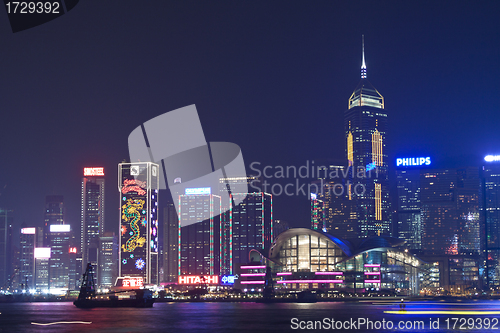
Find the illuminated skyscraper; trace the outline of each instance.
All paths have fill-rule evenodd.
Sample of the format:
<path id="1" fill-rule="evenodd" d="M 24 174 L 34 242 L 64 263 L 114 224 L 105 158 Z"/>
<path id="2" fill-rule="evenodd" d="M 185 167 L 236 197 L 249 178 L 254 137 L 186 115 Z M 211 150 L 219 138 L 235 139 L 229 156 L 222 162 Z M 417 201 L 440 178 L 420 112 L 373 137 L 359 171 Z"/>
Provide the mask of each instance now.
<path id="1" fill-rule="evenodd" d="M 485 157 L 486 162 L 482 169 L 482 193 L 483 209 L 485 220 L 485 231 L 486 233 L 485 246 L 487 265 L 487 282 L 490 288 L 495 288 L 500 286 L 500 160 L 497 160 L 490 156 Z"/>
<path id="2" fill-rule="evenodd" d="M 357 224 L 355 211 L 353 214 L 353 206 L 352 195 L 348 194 L 350 188 L 352 191 L 351 176 L 347 174 L 347 168 L 331 161 L 324 161 L 327 163 L 321 162 L 317 164 L 324 164 L 319 166 L 317 174 L 319 178 L 311 183 L 311 191 L 316 197 L 317 203 L 322 202 L 322 213 L 323 221 L 321 226 L 316 230 L 322 230 L 324 229 L 337 237 L 341 237 L 345 239 L 357 238 Z M 318 211 L 318 206 L 312 199 L 311 204 L 311 221 L 317 219 Z M 312 225 L 312 229 L 316 229 Z"/>
<path id="3" fill-rule="evenodd" d="M 177 282 L 178 268 L 178 239 L 179 225 L 177 213 L 173 203 L 168 203 L 164 209 L 163 222 L 163 255 L 162 257 L 163 261 L 162 265 L 163 269 L 164 282 Z"/>
<path id="4" fill-rule="evenodd" d="M 221 207 L 221 200 L 220 196 L 212 194 L 210 186 L 205 188 L 185 188 L 185 194 L 179 196 L 179 201 L 178 258 L 178 275 L 217 275 L 220 273 L 221 259 L 220 255 L 221 251 L 221 225 L 220 221 Z"/>
<path id="5" fill-rule="evenodd" d="M 286 221 L 282 220 L 275 219 L 273 222 L 273 241 L 275 240 L 278 235 L 287 230 L 291 228 L 289 227 L 288 223 Z"/>
<path id="6" fill-rule="evenodd" d="M 344 122 L 347 147 L 346 152 L 349 167 L 354 168 L 354 176 L 350 180 L 352 184 L 347 189 L 348 197 L 354 200 L 357 224 L 356 229 L 357 236 L 363 238 L 378 235 L 391 236 L 389 207 L 388 166 L 388 159 L 386 145 L 387 113 L 384 108 L 384 98 L 371 84 L 367 79 L 366 67 L 364 53 L 364 40 L 363 42 L 361 73 L 361 80 L 349 99 L 348 107 L 344 115 Z M 362 167 L 362 172 L 358 172 Z"/>
<path id="7" fill-rule="evenodd" d="M 13 269 L 12 264 L 13 260 L 12 253 L 12 227 L 13 219 L 12 215 L 13 211 L 9 210 L 0 209 L 0 287 L 4 285 L 10 278 Z"/>
<path id="8" fill-rule="evenodd" d="M 60 224 L 64 224 L 64 199 L 62 195 L 50 195 L 46 197 L 45 210 L 44 218 L 43 235 L 43 246 L 49 246 L 50 225 Z"/>
<path id="9" fill-rule="evenodd" d="M 481 248 L 480 234 L 479 169 L 475 167 L 460 169 L 438 169 L 422 171 L 420 180 L 421 188 L 422 224 L 422 249 L 426 254 L 441 255 L 479 255 Z"/>
<path id="10" fill-rule="evenodd" d="M 236 265 L 248 262 L 248 255 L 251 249 L 256 249 L 260 250 L 269 248 L 273 240 L 273 225 L 272 202 L 272 194 L 261 192 L 254 192 L 263 186 L 260 177 L 252 176 L 245 176 L 220 178 L 220 185 L 219 190 L 222 198 L 224 191 L 230 191 L 230 196 L 228 202 L 222 202 L 222 211 L 225 212 L 221 217 L 221 274 L 233 274 Z M 237 190 L 247 189 L 249 193 L 241 193 Z"/>
<path id="11" fill-rule="evenodd" d="M 26 290 L 35 288 L 34 279 L 35 272 L 35 268 L 34 249 L 36 245 L 36 227 L 22 227 L 20 233 L 20 267 L 19 271 L 20 279 L 19 283 L 23 285 Z"/>
<path id="12" fill-rule="evenodd" d="M 225 265 L 223 268 L 225 274 L 234 274 L 234 269 L 237 265 L 247 263 L 250 250 L 255 249 L 268 251 L 273 241 L 273 224 L 272 195 L 268 193 L 260 192 L 246 194 L 232 193 L 230 197 L 231 202 L 236 201 L 242 201 L 237 205 L 232 207 L 229 212 L 229 222 L 226 226 L 226 230 L 229 229 L 226 234 L 223 251 L 229 259 L 229 266 Z"/>
<path id="13" fill-rule="evenodd" d="M 55 225 L 50 225 L 49 230 L 50 231 L 49 236 L 50 253 L 49 266 L 49 289 L 63 289 L 68 290 L 70 287 L 69 280 L 70 282 L 70 269 L 69 271 L 70 263 L 70 258 L 69 254 L 70 250 L 71 228 L 69 224 L 57 224 Z"/>
<path id="14" fill-rule="evenodd" d="M 420 257 L 427 262 L 439 262 L 440 272 L 440 285 L 449 291 L 456 285 L 475 287 L 480 287 L 481 272 L 484 266 L 480 256 L 482 247 L 481 240 L 480 191 L 479 168 L 474 167 L 459 169 L 444 169 L 422 170 L 420 179 L 421 193 L 422 248 Z"/>
<path id="15" fill-rule="evenodd" d="M 118 256 L 118 238 L 114 232 L 106 232 L 99 237 L 100 245 L 99 250 L 98 269 L 99 273 L 98 278 L 98 286 L 101 288 L 108 288 L 113 287 L 117 276 Z"/>
<path id="16" fill-rule="evenodd" d="M 137 162 L 135 163 L 120 163 L 118 170 L 118 179 L 120 195 L 120 236 L 119 276 L 143 277 L 143 284 L 158 284 L 158 199 L 159 177 L 159 165 L 149 162 Z"/>
<path id="17" fill-rule="evenodd" d="M 398 238 L 406 240 L 405 246 L 412 250 L 420 250 L 422 245 L 422 233 L 421 210 L 420 187 L 420 174 L 421 170 L 417 169 L 398 169 L 396 172 L 397 188 L 397 228 Z"/>
<path id="18" fill-rule="evenodd" d="M 36 246 L 34 250 L 35 268 L 35 287 L 37 291 L 40 291 L 45 293 L 48 292 L 49 284 L 49 262 L 51 255 L 51 251 L 50 247 L 41 247 L 45 239 L 44 235 L 43 228 L 36 228 Z"/>
<path id="19" fill-rule="evenodd" d="M 80 248 L 82 256 L 82 272 L 86 269 L 87 263 L 91 262 L 96 266 L 98 259 L 99 236 L 103 235 L 104 231 L 105 190 L 104 175 L 104 171 L 102 167 L 86 167 L 84 170 L 84 176 L 82 180 L 81 213 L 81 246 Z M 98 276 L 100 271 L 96 270 Z"/>
<path id="20" fill-rule="evenodd" d="M 323 200 L 319 199 L 315 193 L 311 193 L 311 229 L 323 231 L 323 229 L 326 229 L 325 224 L 324 208 L 324 204 Z"/>

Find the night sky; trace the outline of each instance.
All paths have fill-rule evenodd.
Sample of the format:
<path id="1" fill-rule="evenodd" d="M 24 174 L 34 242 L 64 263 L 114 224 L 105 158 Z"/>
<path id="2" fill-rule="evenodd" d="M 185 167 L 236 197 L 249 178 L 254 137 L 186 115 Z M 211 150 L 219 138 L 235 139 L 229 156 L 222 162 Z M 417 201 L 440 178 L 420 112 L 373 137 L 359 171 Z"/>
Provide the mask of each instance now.
<path id="1" fill-rule="evenodd" d="M 118 230 L 117 164 L 128 157 L 128 136 L 133 129 L 153 117 L 184 106 L 196 104 L 207 141 L 233 142 L 240 146 L 247 166 L 256 160 L 263 165 L 304 165 L 307 160 L 344 157 L 343 115 L 350 95 L 360 80 L 361 37 L 364 33 L 368 79 L 384 97 L 388 120 L 388 150 L 392 161 L 397 156 L 432 156 L 438 166 L 481 165 L 484 154 L 500 153 L 499 110 L 500 78 L 500 1 L 489 1 L 141 1 L 109 0 L 105 1 L 82 1 L 70 12 L 46 24 L 15 34 L 11 32 L 5 10 L 0 15 L 0 59 L 2 66 L 0 78 L 0 108 L 2 118 L 0 136 L 0 207 L 13 209 L 16 229 L 23 222 L 36 226 L 42 226 L 45 195 L 65 195 L 66 221 L 79 230 L 81 180 L 84 166 L 104 166 L 106 175 L 106 230 Z M 309 201 L 304 197 L 275 197 L 274 217 L 286 220 L 294 227 L 309 227 Z"/>

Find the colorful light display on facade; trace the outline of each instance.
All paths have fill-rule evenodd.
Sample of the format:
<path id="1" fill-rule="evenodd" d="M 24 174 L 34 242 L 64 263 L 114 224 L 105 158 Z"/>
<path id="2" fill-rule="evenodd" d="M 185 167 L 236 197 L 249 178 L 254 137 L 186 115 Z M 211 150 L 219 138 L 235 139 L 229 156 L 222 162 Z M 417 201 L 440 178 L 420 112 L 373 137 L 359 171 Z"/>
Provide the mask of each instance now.
<path id="1" fill-rule="evenodd" d="M 157 266 L 158 240 L 158 222 L 157 218 L 158 200 L 158 171 L 153 172 L 154 168 L 158 169 L 158 165 L 151 163 L 121 163 L 119 167 L 121 223 L 120 228 L 120 276 L 142 277 L 145 283 L 156 283 L 158 272 Z"/>

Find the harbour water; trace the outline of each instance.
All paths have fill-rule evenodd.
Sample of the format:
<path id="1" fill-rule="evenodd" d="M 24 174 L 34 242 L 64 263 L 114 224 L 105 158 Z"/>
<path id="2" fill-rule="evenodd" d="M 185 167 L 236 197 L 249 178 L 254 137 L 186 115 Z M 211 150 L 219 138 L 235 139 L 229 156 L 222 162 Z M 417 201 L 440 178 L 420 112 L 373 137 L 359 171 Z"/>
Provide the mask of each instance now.
<path id="1" fill-rule="evenodd" d="M 357 302 L 284 303 L 267 304 L 246 302 L 235 303 L 209 302 L 156 303 L 153 308 L 111 308 L 79 309 L 69 302 L 0 303 L 0 332 L 155 332 L 289 332 L 298 331 L 302 328 L 309 332 L 320 331 L 387 332 L 401 331 L 404 324 L 406 332 L 456 332 L 466 330 L 480 332 L 498 332 L 500 328 L 500 300 L 487 300 L 464 302 L 405 302 L 406 310 L 401 312 L 399 302 L 386 300 L 382 301 L 368 300 Z M 384 321 L 385 327 L 376 328 Z M 391 321 L 393 329 L 388 329 Z"/>

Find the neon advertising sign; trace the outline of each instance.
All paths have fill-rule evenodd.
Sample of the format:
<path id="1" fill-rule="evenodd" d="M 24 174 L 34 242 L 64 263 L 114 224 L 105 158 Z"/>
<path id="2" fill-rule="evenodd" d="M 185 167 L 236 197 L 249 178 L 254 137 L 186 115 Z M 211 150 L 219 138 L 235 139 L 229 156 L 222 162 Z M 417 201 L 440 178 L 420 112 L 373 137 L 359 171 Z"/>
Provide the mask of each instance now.
<path id="1" fill-rule="evenodd" d="M 36 232 L 36 228 L 34 227 L 31 227 L 27 228 L 22 228 L 21 231 L 22 234 L 35 234 Z"/>
<path id="2" fill-rule="evenodd" d="M 88 167 L 84 168 L 84 176 L 104 176 L 104 168 L 102 167 Z"/>
<path id="3" fill-rule="evenodd" d="M 143 287 L 143 278 L 141 277 L 124 277 L 122 281 L 122 287 Z"/>
<path id="4" fill-rule="evenodd" d="M 198 284 L 218 284 L 219 282 L 219 276 L 215 275 L 187 275 L 183 276 L 179 276 L 178 281 L 179 284 L 189 285 Z"/>
<path id="5" fill-rule="evenodd" d="M 232 286 L 238 278 L 238 276 L 230 275 L 223 275 L 221 278 L 221 285 L 228 285 Z"/>
<path id="6" fill-rule="evenodd" d="M 412 158 L 397 158 L 396 161 L 396 166 L 427 166 L 431 164 L 431 158 L 429 157 L 416 157 Z"/>
<path id="7" fill-rule="evenodd" d="M 34 248 L 34 258 L 37 259 L 49 259 L 51 256 L 51 248 L 49 247 L 45 247 L 41 248 Z"/>
<path id="8" fill-rule="evenodd" d="M 73 253 L 76 254 L 77 252 L 77 248 L 75 247 L 70 247 L 69 249 L 69 253 Z"/>
<path id="9" fill-rule="evenodd" d="M 209 187 L 205 187 L 203 188 L 186 188 L 185 190 L 185 194 L 188 195 L 210 195 L 211 193 L 211 188 Z"/>
<path id="10" fill-rule="evenodd" d="M 146 189 L 146 183 L 147 182 L 134 179 L 125 179 L 123 182 L 122 193 L 125 194 L 129 192 L 135 192 L 139 195 L 141 195 L 141 196 L 146 194 L 145 187 Z"/>
<path id="11" fill-rule="evenodd" d="M 60 225 L 50 225 L 50 232 L 70 232 L 71 228 L 72 227 L 68 224 L 62 224 Z"/>

